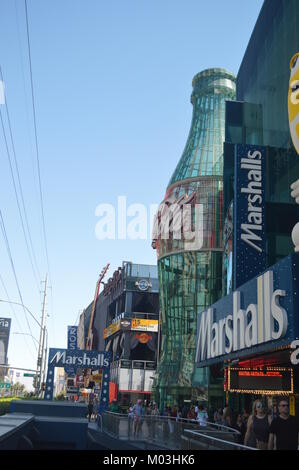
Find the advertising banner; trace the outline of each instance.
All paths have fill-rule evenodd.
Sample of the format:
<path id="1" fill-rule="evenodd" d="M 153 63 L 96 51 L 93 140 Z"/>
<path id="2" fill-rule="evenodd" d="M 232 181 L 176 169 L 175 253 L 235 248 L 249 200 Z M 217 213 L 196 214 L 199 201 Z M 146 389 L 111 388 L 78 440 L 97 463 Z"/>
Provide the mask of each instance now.
<path id="1" fill-rule="evenodd" d="M 53 400 L 54 376 L 56 366 L 57 367 L 64 367 L 68 366 L 73 367 L 76 369 L 90 369 L 96 371 L 101 370 L 103 379 L 101 388 L 100 401 L 98 411 L 100 415 L 105 410 L 107 410 L 108 404 L 109 393 L 110 371 L 110 367 L 111 353 L 104 351 L 97 351 L 79 350 L 65 349 L 49 348 L 48 364 L 48 368 L 45 394 L 44 399 L 47 400 Z"/>
<path id="2" fill-rule="evenodd" d="M 137 319 L 132 319 L 131 322 L 131 330 L 136 331 L 156 332 L 158 332 L 158 320 Z"/>
<path id="3" fill-rule="evenodd" d="M 114 323 L 108 326 L 108 327 L 104 329 L 104 339 L 108 338 L 110 336 L 120 330 L 120 321 L 118 321 Z"/>
<path id="4" fill-rule="evenodd" d="M 250 145 L 241 145 L 237 144 L 235 148 L 234 194 L 234 208 L 233 206 L 234 232 L 233 254 L 234 290 L 238 287 L 259 274 L 265 270 L 266 266 L 266 240 L 265 217 L 265 165 L 266 151 L 265 147 Z"/>
<path id="5" fill-rule="evenodd" d="M 11 319 L 10 318 L 6 318 L 0 317 L 0 364 L 7 364 L 7 355 L 9 339 L 11 323 Z M 4 375 L 4 368 L 0 368 L 0 375 Z"/>
<path id="6" fill-rule="evenodd" d="M 70 350 L 76 350 L 78 347 L 77 343 L 78 339 L 78 327 L 76 326 L 68 326 L 67 329 L 67 339 L 68 337 L 67 344 L 67 348 Z M 75 369 L 69 366 L 65 367 L 65 372 L 69 375 L 75 375 Z"/>
<path id="7" fill-rule="evenodd" d="M 230 367 L 228 369 L 228 390 L 232 393 L 243 393 L 266 394 L 292 394 L 294 389 L 293 382 L 293 372 L 291 368 L 267 367 L 264 370 L 256 369 L 236 368 Z"/>
<path id="8" fill-rule="evenodd" d="M 201 367 L 215 363 L 246 357 L 254 354 L 289 346 L 293 340 L 299 337 L 299 319 L 297 314 L 299 306 L 299 298 L 297 294 L 299 273 L 299 252 L 285 258 L 271 267 L 261 275 L 249 281 L 227 296 L 223 298 L 198 315 L 197 330 L 196 365 Z"/>

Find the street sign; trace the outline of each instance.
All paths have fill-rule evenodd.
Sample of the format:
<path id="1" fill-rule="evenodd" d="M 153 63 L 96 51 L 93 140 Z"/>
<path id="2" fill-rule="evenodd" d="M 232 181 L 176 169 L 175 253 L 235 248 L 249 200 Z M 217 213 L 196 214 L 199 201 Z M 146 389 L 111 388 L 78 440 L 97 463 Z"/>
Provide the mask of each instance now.
<path id="1" fill-rule="evenodd" d="M 35 377 L 35 374 L 28 373 L 24 373 L 23 376 L 26 377 Z"/>
<path id="2" fill-rule="evenodd" d="M 0 383 L 0 389 L 8 389 L 12 386 L 11 385 L 10 383 Z"/>

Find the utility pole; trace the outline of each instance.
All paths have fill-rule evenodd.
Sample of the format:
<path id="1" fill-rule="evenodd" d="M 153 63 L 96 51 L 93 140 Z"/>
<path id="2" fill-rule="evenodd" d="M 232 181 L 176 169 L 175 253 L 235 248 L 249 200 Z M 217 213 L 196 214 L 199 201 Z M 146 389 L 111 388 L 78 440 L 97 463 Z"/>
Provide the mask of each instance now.
<path id="1" fill-rule="evenodd" d="M 45 331 L 46 327 L 45 328 L 46 320 L 46 301 L 47 291 L 48 275 L 46 275 L 44 294 L 43 301 L 42 313 L 40 331 L 39 346 L 38 350 L 37 369 L 37 374 L 35 384 L 36 394 L 39 395 L 41 390 L 42 374 L 42 370 L 44 366 L 43 362 L 44 352 Z"/>

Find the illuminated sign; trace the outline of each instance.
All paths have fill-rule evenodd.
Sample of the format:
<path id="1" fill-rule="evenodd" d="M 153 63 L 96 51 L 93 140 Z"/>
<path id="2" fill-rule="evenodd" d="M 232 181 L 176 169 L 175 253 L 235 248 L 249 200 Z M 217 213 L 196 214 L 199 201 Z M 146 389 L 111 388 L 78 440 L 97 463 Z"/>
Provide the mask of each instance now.
<path id="1" fill-rule="evenodd" d="M 234 288 L 238 287 L 250 279 L 264 271 L 266 267 L 266 242 L 265 219 L 265 148 L 260 146 L 246 145 L 238 145 L 235 146 L 235 167 L 234 190 L 235 194 L 233 211 L 234 227 L 234 246 L 233 250 L 234 276 Z"/>
<path id="2" fill-rule="evenodd" d="M 138 281 L 136 281 L 135 285 L 137 286 L 140 291 L 146 291 L 153 286 L 152 285 L 149 281 L 146 280 L 146 279 L 142 279 Z"/>
<path id="3" fill-rule="evenodd" d="M 120 330 L 120 321 L 118 321 L 114 323 L 108 326 L 108 327 L 104 329 L 104 339 L 108 338 L 110 336 Z"/>
<path id="4" fill-rule="evenodd" d="M 135 336 L 138 340 L 140 343 L 145 344 L 149 342 L 151 339 L 152 341 L 152 336 L 146 333 L 140 333 L 138 334 L 139 333 L 135 334 Z"/>
<path id="5" fill-rule="evenodd" d="M 299 303 L 296 296 L 299 274 L 299 254 L 296 253 L 285 258 L 276 264 L 262 275 L 252 279 L 227 296 L 223 298 L 198 315 L 196 356 L 195 361 L 198 368 L 215 363 L 235 359 L 285 346 L 289 347 L 293 340 L 299 337 L 299 324 L 296 318 L 296 313 L 299 307 Z"/>
<path id="6" fill-rule="evenodd" d="M 136 331 L 143 331 L 158 332 L 158 320 L 137 319 L 132 319 L 131 324 L 131 330 Z"/>
<path id="7" fill-rule="evenodd" d="M 228 391 L 235 393 L 267 394 L 293 394 L 293 370 L 290 368 L 274 368 L 254 369 L 232 368 L 228 367 Z"/>
<path id="8" fill-rule="evenodd" d="M 214 311 L 213 307 L 202 313 L 199 327 L 196 358 L 199 361 L 224 355 L 241 349 L 248 348 L 267 341 L 280 338 L 284 336 L 287 330 L 288 323 L 287 314 L 284 308 L 280 304 L 280 298 L 285 297 L 286 293 L 283 289 L 273 289 L 273 272 L 269 271 L 256 279 L 257 302 L 249 305 L 241 305 L 241 295 L 240 291 L 234 291 L 232 301 L 232 312 L 227 315 L 221 320 L 214 322 Z M 278 329 L 274 322 L 274 321 L 278 324 Z"/>

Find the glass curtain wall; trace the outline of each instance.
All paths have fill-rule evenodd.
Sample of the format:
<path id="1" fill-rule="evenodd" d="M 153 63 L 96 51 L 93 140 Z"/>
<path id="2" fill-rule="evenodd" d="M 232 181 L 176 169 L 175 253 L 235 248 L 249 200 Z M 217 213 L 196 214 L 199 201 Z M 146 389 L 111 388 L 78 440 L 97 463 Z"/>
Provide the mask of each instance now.
<path id="1" fill-rule="evenodd" d="M 193 113 L 191 127 L 184 151 L 170 181 L 163 201 L 156 216 L 156 229 L 159 225 L 163 208 L 176 204 L 178 213 L 188 204 L 190 208 L 192 230 L 197 241 L 193 246 L 183 235 L 184 215 L 181 219 L 181 238 L 175 237 L 172 231 L 165 239 L 159 230 L 154 231 L 153 247 L 157 249 L 160 292 L 161 330 L 161 351 L 155 388 L 157 398 L 162 406 L 176 404 L 183 404 L 184 399 L 207 401 L 209 375 L 207 369 L 194 369 L 197 314 L 216 301 L 221 297 L 222 281 L 222 253 L 223 245 L 222 238 L 223 180 L 223 146 L 225 130 L 225 101 L 235 99 L 235 77 L 225 70 L 216 68 L 206 70 L 196 75 L 193 80 L 193 92 L 191 98 Z M 195 213 L 199 205 L 201 217 L 196 220 Z"/>

